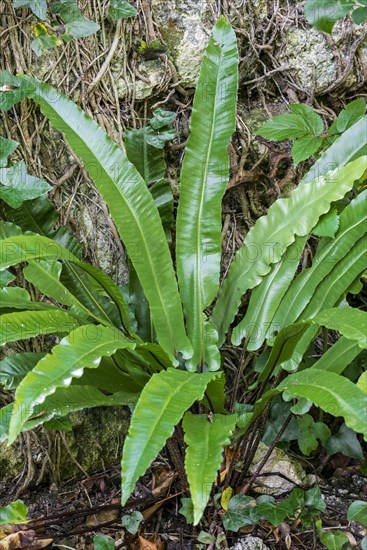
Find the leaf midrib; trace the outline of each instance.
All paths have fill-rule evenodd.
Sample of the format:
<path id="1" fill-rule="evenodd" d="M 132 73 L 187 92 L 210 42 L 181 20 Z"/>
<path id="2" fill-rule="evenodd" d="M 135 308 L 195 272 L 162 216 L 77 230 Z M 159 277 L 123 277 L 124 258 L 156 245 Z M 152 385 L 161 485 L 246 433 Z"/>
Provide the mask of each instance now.
<path id="1" fill-rule="evenodd" d="M 273 231 L 274 225 L 274 220 L 271 220 L 271 225 L 266 224 L 266 236 L 269 236 L 271 234 L 272 239 L 276 240 L 278 234 L 282 235 L 283 231 L 285 231 L 290 224 L 289 218 L 287 218 L 282 225 L 276 224 L 276 232 Z M 321 199 L 319 194 L 317 197 L 315 192 L 315 196 L 313 201 L 307 203 L 307 210 L 311 212 L 313 208 L 313 204 L 319 204 Z M 239 282 L 246 277 L 246 276 L 251 269 L 251 264 L 249 261 L 247 264 L 247 268 L 238 279 Z M 299 234 L 299 232 L 294 232 L 287 238 L 292 240 L 288 243 L 288 247 L 289 246 L 294 243 L 296 236 L 304 236 Z M 322 191 L 326 194 L 326 193 L 330 193 L 330 185 L 326 185 L 322 187 Z M 295 215 L 298 220 L 300 216 L 299 210 Z M 238 262 L 238 267 L 237 272 L 241 267 L 240 262 Z M 246 247 L 246 240 L 244 243 L 244 247 Z M 285 246 L 282 253 L 283 253 L 287 246 Z M 279 199 L 282 200 L 291 200 L 289 199 Z M 245 249 L 244 248 L 240 248 L 240 251 Z M 332 179 L 328 183 L 332 183 Z M 275 219 L 276 218 L 276 214 L 274 214 Z M 294 204 L 292 210 L 294 210 Z M 250 242 L 253 240 L 251 238 Z M 265 216 L 263 219 L 265 220 Z"/>
<path id="2" fill-rule="evenodd" d="M 162 404 L 160 413 L 150 425 L 149 435 L 145 439 L 144 446 L 144 450 L 149 449 L 151 440 L 157 427 L 165 414 L 167 413 L 167 407 L 170 402 L 174 400 L 174 398 L 178 393 L 182 391 L 185 386 L 192 384 L 193 380 L 192 378 L 184 381 L 177 387 L 172 391 L 172 387 L 167 380 L 164 381 L 168 388 L 167 396 Z M 141 463 L 144 467 L 144 458 L 145 460 L 144 452 L 140 452 L 140 456 L 135 468 L 131 477 L 134 480 L 141 467 Z M 205 388 L 191 401 L 194 402 L 199 399 L 201 394 L 205 389 Z M 137 411 L 138 413 L 141 407 Z M 183 415 L 185 411 L 183 411 L 182 414 Z M 210 380 L 209 378 L 207 384 Z"/>
<path id="3" fill-rule="evenodd" d="M 76 359 L 73 360 L 72 364 L 68 363 L 63 369 L 57 372 L 58 376 L 53 376 L 51 384 L 49 381 L 48 387 L 46 392 L 41 392 L 46 394 L 46 397 L 52 394 L 55 388 L 60 387 L 66 387 L 54 385 L 61 379 L 68 374 L 69 370 L 76 367 L 78 363 L 81 363 L 88 360 L 88 355 L 98 353 L 98 349 L 102 348 L 108 344 L 114 344 L 115 339 L 111 337 L 111 342 L 105 341 L 105 340 L 97 345 L 91 350 L 90 349 L 86 351 Z M 37 371 L 38 363 L 30 373 L 30 374 L 43 375 L 42 371 Z M 22 382 L 17 390 L 23 389 L 23 385 Z M 35 402 L 33 397 L 32 400 L 28 400 L 29 403 Z M 54 354 L 50 354 L 52 358 L 57 358 Z M 24 400 L 19 403 L 27 403 L 27 400 Z M 91 368 L 86 366 L 82 366 L 79 368 L 87 368 Z M 46 359 L 42 359 L 42 363 L 44 363 Z M 39 392 L 37 396 L 41 395 Z"/>
<path id="4" fill-rule="evenodd" d="M 167 311 L 166 305 L 162 297 L 160 286 L 158 283 L 152 261 L 146 241 L 144 233 L 140 224 L 139 219 L 135 214 L 135 210 L 126 201 L 119 186 L 114 181 L 110 174 L 107 170 L 104 165 L 89 147 L 86 141 L 80 137 L 78 135 L 74 129 L 60 116 L 51 105 L 41 98 L 38 103 L 42 104 L 42 100 L 46 103 L 46 107 L 53 111 L 62 122 L 77 138 L 81 140 L 92 156 L 98 163 L 110 181 L 113 183 L 114 189 L 118 190 L 118 192 L 123 202 L 126 206 L 128 211 L 130 211 L 137 225 L 146 253 L 146 258 L 148 258 L 150 269 L 159 300 L 166 319 L 166 325 L 168 328 L 173 349 L 174 347 L 173 328 L 171 325 Z M 103 200 L 105 200 L 98 186 L 96 187 L 102 196 Z M 118 146 L 112 142 L 112 146 L 116 146 L 117 150 L 119 150 Z M 127 157 L 125 162 L 129 163 Z"/>
<path id="5" fill-rule="evenodd" d="M 203 225 L 202 222 L 205 194 L 206 196 L 208 167 L 211 154 L 214 137 L 214 131 L 217 114 L 216 107 L 217 103 L 219 74 L 221 73 L 221 67 L 223 60 L 223 51 L 221 48 L 220 53 L 220 58 L 218 64 L 218 68 L 216 76 L 215 89 L 213 116 L 211 120 L 210 137 L 208 145 L 204 172 L 202 180 L 204 183 L 201 187 L 201 191 L 200 204 L 198 212 L 198 227 L 196 244 L 197 248 L 196 261 L 196 286 L 199 305 L 197 313 L 199 329 L 199 362 L 203 360 L 205 354 L 204 337 L 204 322 L 202 317 L 203 315 L 204 306 L 203 293 L 204 291 L 202 287 L 205 281 L 202 282 L 202 271 L 201 267 L 202 263 L 202 251 L 201 247 L 202 237 L 202 229 Z"/>

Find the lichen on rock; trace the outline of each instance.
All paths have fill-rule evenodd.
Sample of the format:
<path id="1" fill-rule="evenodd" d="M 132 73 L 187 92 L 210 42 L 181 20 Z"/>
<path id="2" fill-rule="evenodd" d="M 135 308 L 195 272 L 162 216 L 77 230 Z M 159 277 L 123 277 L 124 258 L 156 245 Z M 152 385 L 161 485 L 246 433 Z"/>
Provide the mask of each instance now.
<path id="1" fill-rule="evenodd" d="M 290 491 L 297 485 L 305 485 L 308 480 L 307 476 L 300 462 L 291 458 L 281 449 L 275 448 L 260 472 L 267 476 L 258 476 L 254 485 L 255 492 L 268 495 L 277 496 Z M 257 450 L 250 468 L 250 473 L 253 474 L 256 470 L 259 464 L 264 458 L 268 450 L 268 446 L 261 442 Z M 276 474 L 282 474 L 282 477 Z"/>
<path id="2" fill-rule="evenodd" d="M 122 67 L 124 60 L 116 58 L 111 65 L 111 70 L 115 81 L 118 97 L 123 99 L 133 94 L 136 100 L 142 100 L 151 97 L 162 82 L 165 72 L 164 63 L 160 60 L 141 60 L 137 65 L 137 73 L 134 79 L 128 74 L 126 80 L 122 73 Z M 139 74 L 143 76 L 144 80 L 139 78 Z"/>
<path id="3" fill-rule="evenodd" d="M 214 5 L 212 0 L 183 0 L 178 2 L 177 0 L 152 0 L 152 9 L 161 35 L 167 46 L 167 52 L 173 61 L 177 69 L 179 79 L 184 87 L 194 87 L 199 74 L 201 60 L 209 39 L 212 26 L 212 22 L 210 4 Z"/>
<path id="4" fill-rule="evenodd" d="M 317 30 L 313 28 L 291 28 L 286 34 L 279 50 L 278 60 L 282 63 L 287 64 L 295 70 L 295 76 L 304 88 L 315 93 L 320 92 L 328 87 L 335 79 L 337 75 L 337 65 L 333 51 L 322 34 Z"/>

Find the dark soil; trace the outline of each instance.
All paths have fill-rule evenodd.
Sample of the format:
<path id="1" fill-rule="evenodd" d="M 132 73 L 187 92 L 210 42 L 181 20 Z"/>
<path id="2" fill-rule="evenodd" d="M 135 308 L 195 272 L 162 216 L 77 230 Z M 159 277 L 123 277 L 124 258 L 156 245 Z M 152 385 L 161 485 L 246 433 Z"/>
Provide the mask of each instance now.
<path id="1" fill-rule="evenodd" d="M 128 549 L 153 548 L 169 550 L 198 548 L 211 548 L 206 544 L 200 544 L 197 540 L 200 531 L 210 532 L 218 536 L 222 530 L 221 523 L 221 512 L 216 510 L 212 501 L 209 506 L 203 522 L 198 528 L 187 525 L 184 518 L 179 512 L 182 493 L 177 481 L 167 484 L 175 478 L 163 462 L 153 464 L 152 470 L 141 480 L 128 506 L 122 511 L 119 504 L 120 488 L 120 473 L 118 465 L 108 470 L 96 473 L 88 478 L 73 480 L 57 487 L 53 484 L 28 491 L 22 498 L 29 508 L 30 523 L 27 528 L 36 531 L 36 540 L 52 539 L 52 547 L 91 550 L 95 534 L 105 534 L 115 541 L 115 548 Z M 333 477 L 318 480 L 326 505 L 326 510 L 321 516 L 324 529 L 339 529 L 352 534 L 359 545 L 364 534 L 361 525 L 347 520 L 347 509 L 354 500 L 367 500 L 367 480 L 353 466 L 335 470 Z M 302 525 L 282 525 L 277 531 L 265 523 L 259 526 L 243 529 L 238 533 L 227 532 L 222 538 L 219 548 L 228 548 L 248 535 L 261 538 L 269 549 L 313 549 L 318 550 L 326 547 L 316 541 L 312 529 L 302 530 Z M 122 515 L 139 510 L 145 518 L 137 535 L 130 535 L 120 522 Z M 286 534 L 290 535 L 291 546 L 287 545 L 285 540 Z M 152 542 L 153 546 L 144 546 L 145 542 L 139 537 Z M 157 483 L 156 489 L 151 489 L 155 479 Z M 7 504 L 6 498 L 0 504 Z"/>

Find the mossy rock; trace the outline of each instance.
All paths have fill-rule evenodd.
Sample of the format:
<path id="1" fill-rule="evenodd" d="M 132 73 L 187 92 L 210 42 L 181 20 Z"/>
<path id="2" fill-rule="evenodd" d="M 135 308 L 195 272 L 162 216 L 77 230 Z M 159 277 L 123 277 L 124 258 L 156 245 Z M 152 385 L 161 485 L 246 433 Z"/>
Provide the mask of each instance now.
<path id="1" fill-rule="evenodd" d="M 37 428 L 37 438 L 30 436 L 32 458 L 35 469 L 33 482 L 37 481 L 46 460 L 46 471 L 42 481 L 47 483 L 64 481 L 82 476 L 86 473 L 102 470 L 120 461 L 123 443 L 128 431 L 130 419 L 130 410 L 126 407 L 102 407 L 78 412 L 70 414 L 72 430 L 68 432 L 51 431 L 48 438 L 42 428 Z M 0 498 L 5 498 L 9 491 L 9 486 L 14 489 L 14 480 L 21 476 L 26 465 L 24 456 L 25 452 L 18 441 L 9 448 L 6 441 L 0 444 Z M 51 457 L 52 468 L 47 461 L 47 454 Z"/>

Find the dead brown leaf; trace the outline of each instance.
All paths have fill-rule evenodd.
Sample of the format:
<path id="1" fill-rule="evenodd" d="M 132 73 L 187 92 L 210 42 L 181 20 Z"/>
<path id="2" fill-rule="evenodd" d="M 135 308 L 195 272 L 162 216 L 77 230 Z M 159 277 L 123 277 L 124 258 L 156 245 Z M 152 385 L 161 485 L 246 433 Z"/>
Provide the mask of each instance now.
<path id="1" fill-rule="evenodd" d="M 352 547 L 357 547 L 358 545 L 358 544 L 355 538 L 352 533 L 345 531 L 344 533 L 348 538 L 349 542 Z"/>
<path id="2" fill-rule="evenodd" d="M 88 527 L 92 527 L 100 525 L 111 521 L 118 520 L 119 516 L 119 510 L 117 509 L 111 509 L 113 510 L 108 510 L 102 511 L 92 515 L 88 516 L 87 521 L 86 519 L 86 524 Z"/>
<path id="3" fill-rule="evenodd" d="M 163 493 L 165 490 L 169 488 L 174 480 L 177 477 L 177 473 L 170 471 L 161 479 L 161 480 L 160 484 L 155 487 L 152 491 L 152 495 L 156 497 Z"/>
<path id="4" fill-rule="evenodd" d="M 162 542 L 159 536 L 155 535 L 154 537 L 150 539 L 146 539 L 139 535 L 140 550 L 164 550 L 165 546 L 164 542 Z"/>
<path id="5" fill-rule="evenodd" d="M 23 549 L 28 548 L 30 544 L 34 541 L 35 537 L 35 532 L 31 530 L 21 531 L 20 532 L 11 534 L 5 537 L 0 543 L 0 550 L 10 550 Z"/>

